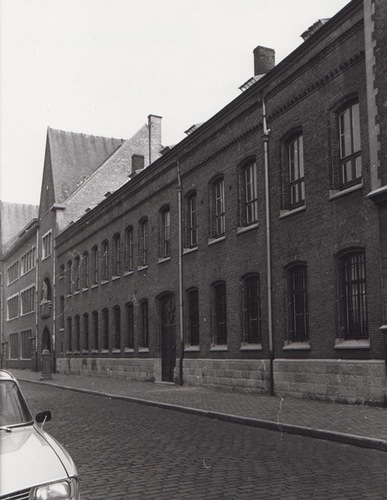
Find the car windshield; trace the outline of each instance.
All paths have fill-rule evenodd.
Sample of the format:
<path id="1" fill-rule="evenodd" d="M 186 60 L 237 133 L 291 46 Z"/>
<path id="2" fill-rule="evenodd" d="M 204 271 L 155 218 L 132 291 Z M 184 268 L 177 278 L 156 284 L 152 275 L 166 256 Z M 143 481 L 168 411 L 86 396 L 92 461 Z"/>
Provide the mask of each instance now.
<path id="1" fill-rule="evenodd" d="M 0 380 L 0 426 L 10 426 L 23 424 L 31 422 L 33 420 L 25 401 L 16 383 L 11 380 Z"/>

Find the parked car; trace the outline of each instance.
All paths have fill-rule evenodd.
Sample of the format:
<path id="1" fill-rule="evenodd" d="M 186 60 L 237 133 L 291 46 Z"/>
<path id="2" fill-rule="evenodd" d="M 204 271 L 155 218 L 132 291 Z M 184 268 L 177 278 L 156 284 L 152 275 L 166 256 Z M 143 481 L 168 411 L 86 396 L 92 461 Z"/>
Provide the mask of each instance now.
<path id="1" fill-rule="evenodd" d="M 0 370 L 0 500 L 40 500 L 53 499 L 80 500 L 79 481 L 76 466 L 67 451 L 51 436 L 43 430 L 43 425 L 51 418 L 51 414 L 48 410 L 37 414 L 34 420 L 32 416 L 15 377 L 9 372 L 5 370 Z"/>

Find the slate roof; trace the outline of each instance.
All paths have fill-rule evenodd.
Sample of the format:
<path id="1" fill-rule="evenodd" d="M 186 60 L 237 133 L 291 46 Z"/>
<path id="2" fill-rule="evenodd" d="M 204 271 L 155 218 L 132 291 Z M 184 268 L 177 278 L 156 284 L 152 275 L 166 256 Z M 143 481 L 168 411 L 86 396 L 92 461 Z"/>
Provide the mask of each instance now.
<path id="1" fill-rule="evenodd" d="M 38 216 L 38 206 L 26 204 L 22 204 L 0 201 L 0 255 L 4 254 L 13 244 L 17 239 L 19 233 L 34 219 Z"/>
<path id="2" fill-rule="evenodd" d="M 68 198 L 65 203 L 65 210 L 58 213 L 58 227 L 59 231 L 63 231 L 71 222 L 75 222 L 81 218 L 90 209 L 92 209 L 105 199 L 109 194 L 114 192 L 130 180 L 129 176 L 131 173 L 132 155 L 137 154 L 144 155 L 146 165 L 148 161 L 149 141 L 148 143 L 149 134 L 148 125 L 144 124 L 134 136 L 129 139 L 82 183 Z M 154 159 L 162 154 L 159 152 Z M 161 152 L 161 143 L 159 149 Z"/>
<path id="3" fill-rule="evenodd" d="M 114 153 L 118 150 L 125 141 L 122 139 L 116 139 L 64 131 L 48 128 L 47 137 L 47 146 L 51 165 L 54 184 L 55 199 L 56 203 L 62 203 L 96 170 Z"/>

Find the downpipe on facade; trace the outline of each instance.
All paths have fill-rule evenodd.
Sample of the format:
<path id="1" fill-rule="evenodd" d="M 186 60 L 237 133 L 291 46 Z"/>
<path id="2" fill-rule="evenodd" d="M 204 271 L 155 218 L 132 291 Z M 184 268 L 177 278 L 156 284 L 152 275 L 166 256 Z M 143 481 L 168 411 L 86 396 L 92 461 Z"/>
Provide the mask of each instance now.
<path id="1" fill-rule="evenodd" d="M 264 149 L 264 160 L 265 182 L 265 207 L 266 229 L 266 254 L 267 276 L 267 289 L 268 311 L 268 324 L 269 342 L 270 364 L 270 395 L 274 395 L 274 377 L 273 373 L 274 367 L 273 332 L 272 325 L 272 287 L 271 264 L 271 236 L 270 213 L 270 202 L 269 179 L 269 140 L 270 130 L 267 126 L 266 107 L 264 97 L 262 94 L 262 111 L 263 133 L 262 137 Z"/>
<path id="2" fill-rule="evenodd" d="M 179 371 L 179 383 L 181 387 L 184 383 L 183 378 L 183 370 L 184 348 L 184 336 L 183 313 L 183 259 L 182 261 L 183 253 L 183 242 L 182 219 L 182 185 L 180 171 L 180 162 L 177 160 L 177 182 L 178 204 L 178 223 L 179 257 L 178 261 L 179 287 L 179 315 L 180 337 L 180 348 Z"/>

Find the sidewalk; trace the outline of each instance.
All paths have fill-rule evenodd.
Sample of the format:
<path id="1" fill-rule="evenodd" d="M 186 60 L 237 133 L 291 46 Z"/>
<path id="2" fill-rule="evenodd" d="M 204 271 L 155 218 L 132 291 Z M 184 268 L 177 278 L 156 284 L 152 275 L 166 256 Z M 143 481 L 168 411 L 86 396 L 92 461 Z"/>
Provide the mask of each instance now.
<path id="1" fill-rule="evenodd" d="M 210 388 L 147 382 L 139 382 L 115 378 L 53 374 L 53 381 L 40 381 L 40 373 L 12 369 L 11 371 L 19 380 L 55 386 L 78 391 L 103 395 L 113 398 L 125 399 L 131 402 L 156 406 L 179 411 L 184 411 L 222 420 L 274 430 L 330 440 L 387 451 L 387 408 L 341 404 L 248 393 L 232 392 Z"/>

